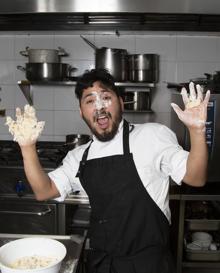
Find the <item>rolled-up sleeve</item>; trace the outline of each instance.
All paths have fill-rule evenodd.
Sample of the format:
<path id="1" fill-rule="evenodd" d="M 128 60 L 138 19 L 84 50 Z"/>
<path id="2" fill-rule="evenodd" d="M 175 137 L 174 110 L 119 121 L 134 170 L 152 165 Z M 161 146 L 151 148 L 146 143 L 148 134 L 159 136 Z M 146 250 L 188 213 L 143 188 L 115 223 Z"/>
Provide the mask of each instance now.
<path id="1" fill-rule="evenodd" d="M 48 173 L 48 174 L 50 178 L 55 184 L 61 196 L 55 199 L 57 201 L 63 201 L 70 192 L 79 190 L 83 189 L 78 178 L 76 177 L 75 177 L 78 170 L 79 164 L 79 162 L 76 158 L 72 153 L 73 152 L 69 152 L 62 162 L 62 165 L 53 171 Z"/>
<path id="2" fill-rule="evenodd" d="M 158 134 L 158 138 L 160 138 L 160 143 L 162 143 L 162 145 L 160 145 L 160 149 L 158 152 L 156 162 L 156 166 L 157 170 L 161 172 L 166 176 L 170 176 L 177 184 L 181 184 L 181 183 L 186 172 L 187 161 L 189 153 L 188 151 L 183 150 L 183 148 L 179 145 L 175 134 L 168 128 L 164 126 L 163 126 L 159 135 Z"/>

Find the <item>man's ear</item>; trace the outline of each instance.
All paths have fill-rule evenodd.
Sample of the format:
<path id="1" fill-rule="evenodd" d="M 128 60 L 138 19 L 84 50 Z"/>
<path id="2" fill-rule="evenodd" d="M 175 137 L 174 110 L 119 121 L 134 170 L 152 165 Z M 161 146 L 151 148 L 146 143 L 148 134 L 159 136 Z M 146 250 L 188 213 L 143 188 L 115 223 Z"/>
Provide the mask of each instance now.
<path id="1" fill-rule="evenodd" d="M 122 97 L 119 96 L 119 99 L 122 111 L 124 111 L 124 103 Z"/>
<path id="2" fill-rule="evenodd" d="M 79 107 L 80 115 L 82 118 L 82 111 L 80 106 Z"/>

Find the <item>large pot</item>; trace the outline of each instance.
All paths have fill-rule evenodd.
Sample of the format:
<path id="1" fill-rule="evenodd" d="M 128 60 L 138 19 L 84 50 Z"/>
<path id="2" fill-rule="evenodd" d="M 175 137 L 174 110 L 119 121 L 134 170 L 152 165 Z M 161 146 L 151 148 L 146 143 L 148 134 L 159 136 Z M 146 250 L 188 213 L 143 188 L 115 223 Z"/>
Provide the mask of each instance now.
<path id="1" fill-rule="evenodd" d="M 70 135 L 66 135 L 66 144 L 65 142 L 64 146 L 67 150 L 71 150 L 83 144 L 86 144 L 90 139 L 91 141 L 91 137 L 90 135 L 82 134 L 68 134 Z"/>
<path id="2" fill-rule="evenodd" d="M 63 56 L 68 56 L 68 55 L 65 51 L 65 50 L 59 47 L 58 46 L 58 50 L 52 49 L 32 49 L 28 47 L 27 46 L 25 51 L 20 51 L 20 54 L 23 56 L 28 57 L 29 63 L 59 63 L 60 61 L 60 57 Z"/>
<path id="3" fill-rule="evenodd" d="M 71 76 L 71 72 L 76 70 L 76 68 L 72 67 L 68 64 L 56 63 L 26 63 L 26 67 L 18 66 L 16 68 L 20 70 L 26 72 L 26 78 L 30 81 L 61 81 L 67 79 Z"/>
<path id="4" fill-rule="evenodd" d="M 97 69 L 102 68 L 108 70 L 110 74 L 114 77 L 115 81 L 120 81 L 118 82 L 127 81 L 128 79 L 128 73 L 127 66 L 128 68 L 127 54 L 127 50 L 123 49 L 109 48 L 103 47 L 96 50 L 95 65 Z"/>
<path id="5" fill-rule="evenodd" d="M 138 91 L 127 91 L 123 93 L 124 108 L 125 110 L 140 111 L 146 111 L 151 110 L 151 101 L 150 92 Z"/>
<path id="6" fill-rule="evenodd" d="M 158 82 L 159 74 L 159 56 L 156 54 L 131 54 L 133 55 L 128 55 L 129 71 L 129 80 L 133 82 Z"/>
<path id="7" fill-rule="evenodd" d="M 104 69 L 108 70 L 110 74 L 114 77 L 115 81 L 119 81 L 119 82 L 128 80 L 128 69 L 127 71 L 128 63 L 128 57 L 127 59 L 128 53 L 126 49 L 109 48 L 105 47 L 97 48 L 99 47 L 97 47 L 83 36 L 81 36 L 82 39 L 95 50 L 95 67 L 98 69 Z"/>

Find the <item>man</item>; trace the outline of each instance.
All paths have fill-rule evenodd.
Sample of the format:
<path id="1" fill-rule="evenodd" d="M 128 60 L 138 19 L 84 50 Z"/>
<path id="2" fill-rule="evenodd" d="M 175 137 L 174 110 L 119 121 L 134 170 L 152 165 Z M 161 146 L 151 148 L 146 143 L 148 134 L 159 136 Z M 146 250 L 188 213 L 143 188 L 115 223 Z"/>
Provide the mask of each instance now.
<path id="1" fill-rule="evenodd" d="M 18 134 L 15 133 L 16 121 L 11 131 L 20 145 L 24 161 L 24 166 L 27 177 L 38 200 L 53 198 L 63 200 L 68 193 L 82 186 L 88 195 L 92 210 L 90 232 L 91 236 L 90 241 L 91 250 L 88 259 L 88 272 L 105 273 L 109 272 L 122 273 L 173 273 L 174 269 L 169 247 L 169 228 L 170 214 L 168 200 L 169 176 L 179 185 L 183 181 L 192 186 L 203 186 L 206 180 L 207 156 L 207 150 L 205 138 L 205 125 L 209 92 L 203 98 L 200 86 L 194 87 L 194 83 L 190 83 L 190 97 L 183 89 L 183 98 L 186 108 L 183 112 L 175 103 L 171 105 L 183 123 L 188 127 L 191 141 L 191 149 L 189 153 L 185 151 L 178 145 L 175 135 L 165 126 L 154 123 L 143 124 L 134 126 L 122 119 L 123 101 L 111 75 L 103 70 L 93 70 L 86 73 L 79 79 L 75 90 L 80 106 L 80 113 L 83 119 L 89 127 L 93 135 L 92 141 L 69 152 L 60 167 L 47 175 L 42 169 L 39 162 L 35 146 L 37 135 L 34 128 L 42 126 L 35 120 L 35 126 L 32 126 L 33 134 L 29 134 L 27 139 L 22 132 L 22 124 Z M 18 108 L 17 113 L 18 121 L 26 118 Z M 10 126 L 11 119 L 7 124 Z"/>

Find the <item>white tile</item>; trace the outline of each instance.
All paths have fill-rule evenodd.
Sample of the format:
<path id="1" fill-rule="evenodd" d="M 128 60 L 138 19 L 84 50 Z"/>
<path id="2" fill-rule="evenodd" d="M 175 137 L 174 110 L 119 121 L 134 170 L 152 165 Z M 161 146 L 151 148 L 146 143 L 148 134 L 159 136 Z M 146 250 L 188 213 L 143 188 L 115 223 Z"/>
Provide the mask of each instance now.
<path id="1" fill-rule="evenodd" d="M 16 87 L 13 85 L 3 85 L 1 86 L 0 95 L 0 100 L 1 98 L 0 105 L 0 109 L 14 109 L 15 105 L 15 93 Z"/>
<path id="2" fill-rule="evenodd" d="M 112 48 L 127 49 L 128 53 L 131 53 L 135 51 L 135 36 L 127 35 L 119 35 L 121 36 L 112 35 L 106 34 L 108 35 L 95 35 L 95 43 L 98 48 L 105 47 Z"/>
<path id="3" fill-rule="evenodd" d="M 158 85 L 156 89 L 152 93 L 152 100 L 151 109 L 155 112 L 170 112 L 171 108 L 170 104 L 171 100 L 170 102 L 171 96 L 171 90 L 166 88 L 166 84 L 164 83 L 165 84 Z"/>
<path id="4" fill-rule="evenodd" d="M 88 130 L 87 126 L 81 118 L 79 114 L 79 111 L 55 111 L 54 116 L 54 134 L 57 135 L 62 136 L 69 134 L 74 134 L 81 133 L 79 134 L 87 133 L 89 132 L 89 128 Z"/>
<path id="5" fill-rule="evenodd" d="M 14 36 L 6 35 L 2 35 L 4 36 L 0 36 L 0 60 L 13 60 L 14 58 Z"/>
<path id="6" fill-rule="evenodd" d="M 72 76 L 78 76 L 82 74 L 87 70 L 90 70 L 95 68 L 95 61 L 79 60 L 73 60 L 75 61 L 70 61 L 69 64 L 73 67 L 77 68 L 76 72 L 73 73 Z"/>
<path id="7" fill-rule="evenodd" d="M 5 126 L 6 118 L 7 117 L 0 117 L 0 134 L 6 135 L 10 136 L 11 134 L 10 134 L 8 130 L 8 126 L 6 124 Z M 7 110 L 6 112 L 6 116 L 10 116 L 13 120 L 15 118 L 14 111 L 12 110 Z M 13 137 L 11 136 L 11 140 Z"/>
<path id="8" fill-rule="evenodd" d="M 3 140 L 11 140 L 9 141 L 13 140 L 13 136 L 10 134 L 1 134 L 0 132 L 0 139 Z"/>
<path id="9" fill-rule="evenodd" d="M 33 35 L 25 34 L 23 35 L 16 35 L 15 38 L 15 59 L 17 60 L 21 60 L 25 62 L 28 62 L 28 57 L 25 57 L 20 54 L 20 51 L 25 51 L 26 47 L 28 47 L 34 49 L 54 49 L 54 35 Z"/>
<path id="10" fill-rule="evenodd" d="M 176 62 L 161 61 L 159 65 L 159 81 L 160 83 L 167 82 L 176 82 L 177 78 L 177 67 Z"/>
<path id="11" fill-rule="evenodd" d="M 38 139 L 38 141 L 55 141 L 54 138 L 54 136 L 52 135 L 40 135 Z"/>
<path id="12" fill-rule="evenodd" d="M 36 114 L 38 121 L 45 121 L 45 125 L 44 129 L 42 133 L 42 136 L 47 135 L 53 135 L 54 133 L 54 118 L 53 111 L 38 110 L 36 113 Z"/>
<path id="13" fill-rule="evenodd" d="M 172 61 L 176 60 L 176 37 L 174 36 L 169 36 L 163 35 L 165 36 L 147 35 L 139 35 L 141 36 L 136 36 L 136 52 L 133 53 L 140 54 L 158 54 L 159 56 L 160 61 Z"/>
<path id="14" fill-rule="evenodd" d="M 62 62 L 65 63 L 65 62 L 69 63 L 69 60 L 93 60 L 95 51 L 89 46 L 85 43 L 79 35 L 63 35 L 59 36 L 57 35 L 56 34 L 54 44 L 55 42 L 55 47 L 61 47 L 65 49 L 65 51 L 70 55 L 67 57 L 63 57 Z M 92 40 L 91 36 L 86 36 L 87 38 Z M 94 37 L 93 34 L 92 37 Z"/>
<path id="15" fill-rule="evenodd" d="M 13 61 L 0 61 L 0 84 L 10 84 L 15 83 L 15 65 Z"/>
<path id="16" fill-rule="evenodd" d="M 212 62 L 216 61 L 217 53 L 217 38 L 215 37 L 202 37 L 204 36 L 190 37 L 185 36 L 181 37 L 177 37 L 177 60 L 180 61 L 188 61 L 193 62 L 197 61 L 202 62 Z"/>
<path id="17" fill-rule="evenodd" d="M 25 80 L 26 80 L 26 63 L 25 65 L 24 61 L 14 61 L 14 72 L 15 70 L 14 74 L 15 80 L 14 80 L 16 84 L 18 81 Z M 20 69 L 17 68 L 20 67 Z"/>
<path id="18" fill-rule="evenodd" d="M 67 141 L 66 140 L 65 136 L 61 135 L 62 136 L 56 135 L 54 135 L 54 141 L 63 142 Z"/>
<path id="19" fill-rule="evenodd" d="M 28 102 L 25 97 L 20 88 L 18 87 L 20 86 L 16 86 L 15 89 L 15 109 L 16 107 L 23 108 L 27 103 L 28 105 Z"/>
<path id="20" fill-rule="evenodd" d="M 197 78 L 200 77 L 205 77 L 204 74 L 204 73 L 208 73 L 213 74 L 214 70 L 215 72 L 216 64 L 211 62 L 210 63 L 204 62 L 205 63 L 199 62 L 180 62 L 178 63 L 177 64 L 177 82 L 187 82 L 191 79 Z"/>
<path id="21" fill-rule="evenodd" d="M 56 86 L 56 87 L 45 85 L 44 86 L 42 85 L 40 86 L 34 85 L 32 86 L 33 94 L 33 101 L 34 107 L 38 110 L 53 110 L 54 108 L 54 89 L 60 88 Z"/>
<path id="22" fill-rule="evenodd" d="M 54 109 L 59 110 L 77 110 L 79 109 L 79 105 L 78 100 L 75 95 L 75 90 L 74 86 L 63 86 L 65 87 L 61 87 L 54 89 Z"/>

